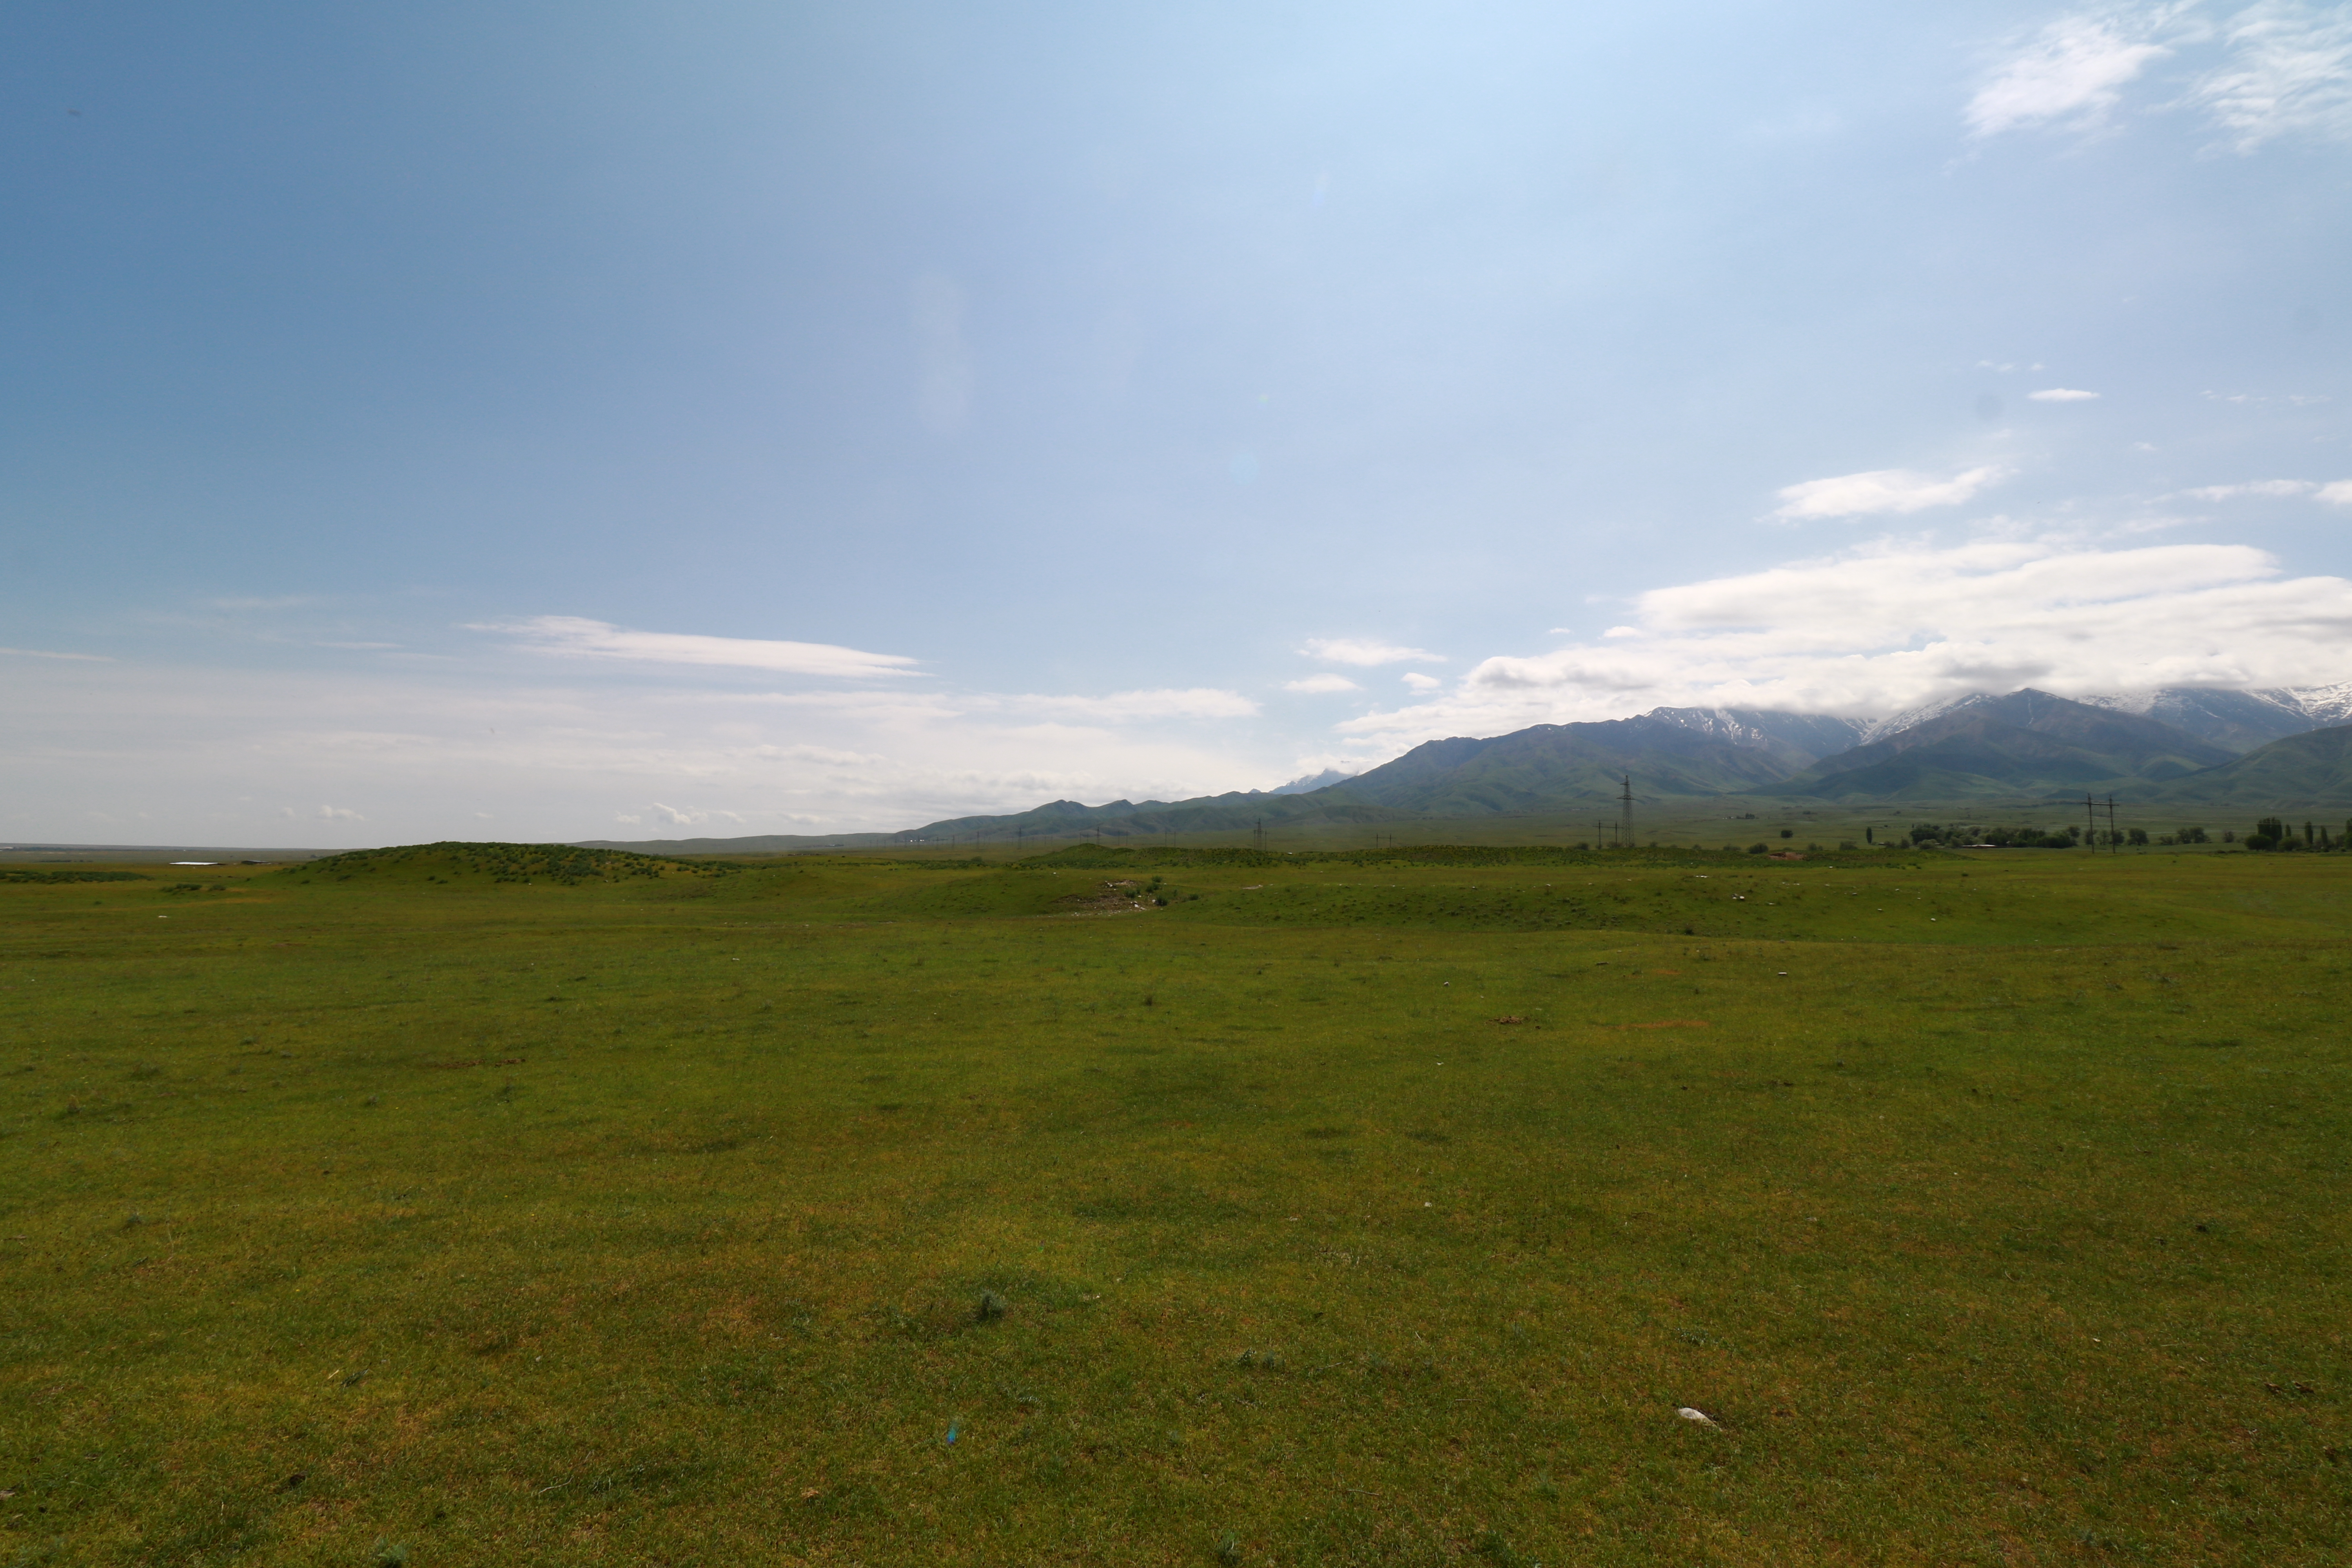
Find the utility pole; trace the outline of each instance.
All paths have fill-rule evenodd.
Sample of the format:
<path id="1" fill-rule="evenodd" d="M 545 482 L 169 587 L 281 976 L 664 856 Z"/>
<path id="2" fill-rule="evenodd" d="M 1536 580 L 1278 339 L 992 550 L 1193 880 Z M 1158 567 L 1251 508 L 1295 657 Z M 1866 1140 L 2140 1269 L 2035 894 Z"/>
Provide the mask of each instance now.
<path id="1" fill-rule="evenodd" d="M 2111 851 L 2119 855 L 2121 847 L 2120 835 L 2116 828 L 2116 802 L 2111 793 L 2107 799 L 2106 807 L 2109 825 Z"/>
<path id="2" fill-rule="evenodd" d="M 2085 800 L 2088 838 L 2088 847 L 2095 852 L 2096 845 L 2096 805 L 2092 796 L 2086 793 Z"/>
<path id="3" fill-rule="evenodd" d="M 1621 820 L 1620 836 L 1621 847 L 1631 848 L 1634 841 L 1633 809 L 1633 802 L 1630 781 L 1630 772 L 1623 776 L 1621 796 Z"/>

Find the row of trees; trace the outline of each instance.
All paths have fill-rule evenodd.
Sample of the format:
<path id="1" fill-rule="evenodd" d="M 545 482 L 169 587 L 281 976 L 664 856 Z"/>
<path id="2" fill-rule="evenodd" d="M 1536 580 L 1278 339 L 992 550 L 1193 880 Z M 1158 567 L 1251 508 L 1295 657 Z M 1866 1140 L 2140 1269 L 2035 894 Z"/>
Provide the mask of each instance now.
<path id="1" fill-rule="evenodd" d="M 2352 822 L 2347 820 L 2342 838 L 2332 837 L 2329 829 L 2307 820 L 2302 825 L 2299 837 L 2294 826 L 2275 816 L 2263 818 L 2244 841 L 2246 848 L 2265 851 L 2275 850 L 2335 851 L 2352 844 Z"/>
<path id="2" fill-rule="evenodd" d="M 1921 822 L 1910 826 L 1906 840 L 1914 846 L 1951 847 L 1979 845 L 2011 847 L 2069 848 L 2084 847 L 2202 845 L 2215 841 L 2205 827 L 2191 826 L 2152 836 L 2147 828 L 2089 831 L 2078 824 L 2054 830 L 2034 826 L 2012 826 Z M 2352 847 L 2352 820 L 2346 823 L 2341 836 L 2310 820 L 2297 826 L 2274 816 L 2262 819 L 2242 841 L 2247 849 L 2260 851 L 2336 852 Z M 2236 843 L 2239 836 L 2231 829 L 2219 834 L 2219 843 Z"/>
<path id="3" fill-rule="evenodd" d="M 1912 825 L 1907 837 L 1913 845 L 1951 847 L 1983 845 L 2010 847 L 2074 848 L 2088 843 L 2095 847 L 2204 844 L 2212 841 L 2203 826 L 2187 826 L 2152 837 L 2146 828 L 2090 832 L 2078 824 L 2054 830 L 2035 826 L 2011 826 L 1975 825 L 1919 823 Z M 2220 836 L 2222 842 L 2233 842 L 2235 834 L 2226 830 Z"/>

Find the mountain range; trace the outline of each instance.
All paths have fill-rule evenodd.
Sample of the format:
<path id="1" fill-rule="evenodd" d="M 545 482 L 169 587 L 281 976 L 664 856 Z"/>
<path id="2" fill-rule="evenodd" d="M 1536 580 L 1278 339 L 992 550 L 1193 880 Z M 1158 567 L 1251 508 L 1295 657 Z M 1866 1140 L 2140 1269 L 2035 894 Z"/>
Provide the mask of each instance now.
<path id="1" fill-rule="evenodd" d="M 1977 693 L 1874 721 L 1787 710 L 1663 707 L 1630 719 L 1528 727 L 1498 737 L 1436 739 L 1352 777 L 1328 771 L 1276 787 L 1171 802 L 1050 803 L 1024 813 L 950 818 L 901 832 L 656 841 L 667 852 L 772 852 L 793 848 L 1064 837 L 1094 830 L 1109 838 L 1171 834 L 1612 809 L 1627 777 L 1641 801 L 1728 797 L 1839 803 L 2015 803 L 2116 794 L 2139 805 L 2161 802 L 2271 808 L 2352 804 L 2352 682 L 2337 686 L 2236 692 L 2177 688 L 2075 700 L 2031 689 L 2002 694 Z"/>

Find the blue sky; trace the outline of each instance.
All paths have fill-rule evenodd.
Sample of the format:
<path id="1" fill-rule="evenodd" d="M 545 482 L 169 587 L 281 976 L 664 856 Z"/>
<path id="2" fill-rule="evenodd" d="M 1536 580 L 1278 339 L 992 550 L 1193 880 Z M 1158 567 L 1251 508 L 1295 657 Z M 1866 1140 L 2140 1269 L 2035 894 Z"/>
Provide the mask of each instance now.
<path id="1" fill-rule="evenodd" d="M 4 12 L 0 386 L 0 833 L 22 839 L 326 844 L 886 828 L 1055 798 L 1176 797 L 1384 760 L 1424 738 L 1715 701 L 1881 713 L 1973 688 L 2320 684 L 2351 679 L 2352 6 L 2300 5 L 150 5 L 26 1 Z"/>

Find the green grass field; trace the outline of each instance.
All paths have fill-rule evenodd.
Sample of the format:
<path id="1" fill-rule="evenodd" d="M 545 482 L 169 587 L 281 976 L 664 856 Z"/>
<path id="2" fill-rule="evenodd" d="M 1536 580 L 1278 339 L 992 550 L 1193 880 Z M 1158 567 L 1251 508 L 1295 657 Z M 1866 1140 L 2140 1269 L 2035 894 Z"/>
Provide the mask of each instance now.
<path id="1" fill-rule="evenodd" d="M 86 882 L 0 882 L 1 1563 L 2335 1563 L 2352 1560 L 2347 1043 L 2352 861 L 2330 856 L 2008 854 L 1792 861 L 1667 854 L 1406 861 L 1066 855 L 1026 869 L 811 857 L 731 869 L 469 850 Z"/>

